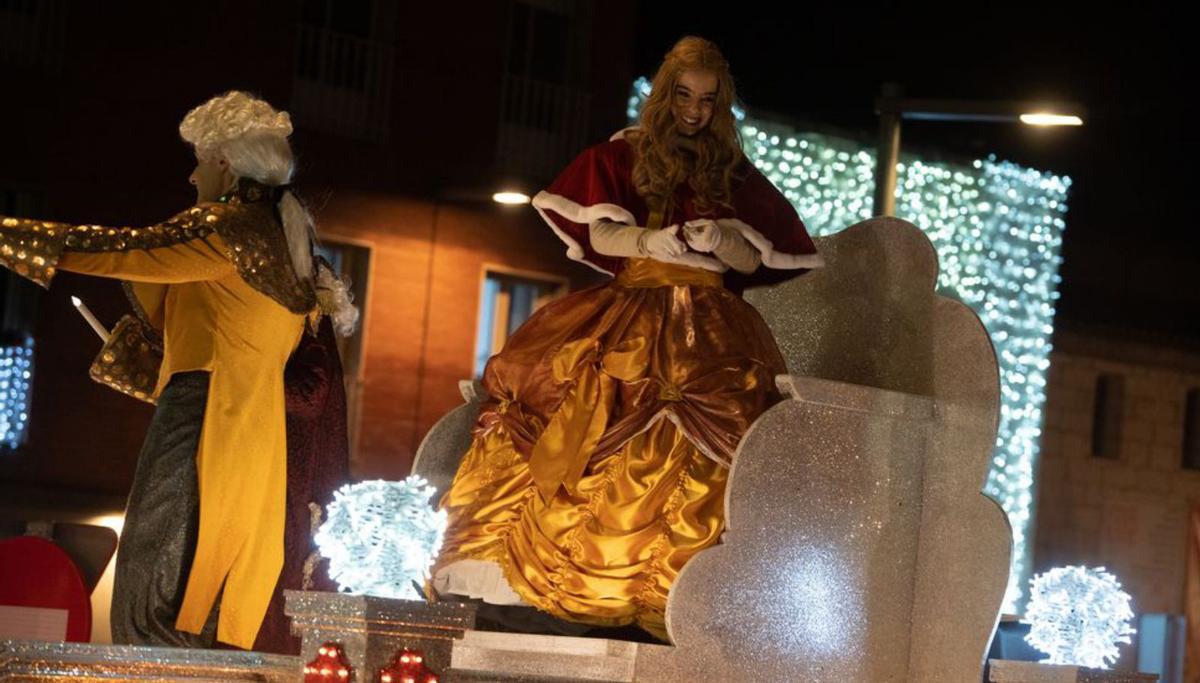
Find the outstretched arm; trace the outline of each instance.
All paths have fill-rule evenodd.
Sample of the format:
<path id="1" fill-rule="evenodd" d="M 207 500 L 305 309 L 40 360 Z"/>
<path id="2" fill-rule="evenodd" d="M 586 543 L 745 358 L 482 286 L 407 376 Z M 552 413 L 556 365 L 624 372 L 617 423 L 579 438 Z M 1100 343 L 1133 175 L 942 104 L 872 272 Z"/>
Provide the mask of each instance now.
<path id="1" fill-rule="evenodd" d="M 162 223 L 142 228 L 119 228 L 90 225 L 74 225 L 0 216 L 0 264 L 44 286 L 48 286 L 58 269 L 139 282 L 175 283 L 220 278 L 235 271 L 226 245 L 216 232 L 217 223 L 228 218 L 237 208 L 221 204 L 206 204 L 191 208 Z"/>

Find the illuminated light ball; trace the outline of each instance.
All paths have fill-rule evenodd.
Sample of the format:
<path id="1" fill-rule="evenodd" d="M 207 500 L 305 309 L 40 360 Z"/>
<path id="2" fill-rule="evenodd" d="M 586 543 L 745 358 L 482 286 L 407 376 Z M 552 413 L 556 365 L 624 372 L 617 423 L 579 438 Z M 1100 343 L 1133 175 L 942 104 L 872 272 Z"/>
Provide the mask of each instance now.
<path id="1" fill-rule="evenodd" d="M 1130 623 L 1133 617 L 1129 596 L 1116 578 L 1102 567 L 1067 566 L 1053 569 L 1034 577 L 1030 582 L 1030 597 L 1024 621 L 1031 627 L 1025 641 L 1048 656 L 1042 663 L 1065 664 L 1104 669 L 1115 663 L 1119 657 L 1118 644 L 1131 643 L 1131 636 L 1136 632 Z"/>
<path id="2" fill-rule="evenodd" d="M 444 510 L 434 510 L 430 501 L 436 490 L 415 474 L 400 482 L 377 480 L 348 485 L 338 489 L 327 509 L 327 518 L 315 534 L 314 539 L 322 555 L 330 560 L 329 574 L 341 591 L 353 594 L 413 600 L 423 599 L 413 584 L 422 584 L 429 578 L 429 571 L 441 547 L 448 517 Z"/>

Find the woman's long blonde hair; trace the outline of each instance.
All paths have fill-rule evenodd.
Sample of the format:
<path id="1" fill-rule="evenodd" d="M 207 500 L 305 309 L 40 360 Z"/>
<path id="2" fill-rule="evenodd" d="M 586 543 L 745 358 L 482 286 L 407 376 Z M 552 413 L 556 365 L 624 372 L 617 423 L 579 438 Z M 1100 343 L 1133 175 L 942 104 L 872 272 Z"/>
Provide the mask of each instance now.
<path id="1" fill-rule="evenodd" d="M 653 207 L 665 207 L 678 184 L 686 182 L 693 191 L 696 209 L 702 213 L 712 212 L 718 205 L 730 205 L 734 170 L 744 157 L 732 110 L 736 95 L 733 79 L 727 62 L 715 44 L 703 38 L 688 36 L 678 41 L 666 55 L 653 80 L 652 89 L 642 109 L 639 129 L 630 133 L 628 138 L 635 151 L 633 182 L 638 193 Z M 680 153 L 672 107 L 676 85 L 681 74 L 688 70 L 707 71 L 717 76 L 718 86 L 710 124 L 694 137 L 694 159 Z"/>

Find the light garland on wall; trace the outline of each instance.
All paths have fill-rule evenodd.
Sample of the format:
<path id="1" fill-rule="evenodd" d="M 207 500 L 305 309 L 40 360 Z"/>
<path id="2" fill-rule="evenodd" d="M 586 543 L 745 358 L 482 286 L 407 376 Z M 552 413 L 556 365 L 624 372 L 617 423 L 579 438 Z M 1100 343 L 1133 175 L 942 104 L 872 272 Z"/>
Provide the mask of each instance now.
<path id="1" fill-rule="evenodd" d="M 29 416 L 33 366 L 33 340 L 27 340 L 24 344 L 0 346 L 0 445 L 15 449 L 24 442 L 29 420 Z"/>

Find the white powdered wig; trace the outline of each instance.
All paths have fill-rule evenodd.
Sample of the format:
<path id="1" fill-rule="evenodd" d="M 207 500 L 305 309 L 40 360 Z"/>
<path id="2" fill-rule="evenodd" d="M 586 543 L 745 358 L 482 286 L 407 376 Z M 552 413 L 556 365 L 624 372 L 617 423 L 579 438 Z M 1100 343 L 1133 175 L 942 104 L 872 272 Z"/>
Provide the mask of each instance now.
<path id="1" fill-rule="evenodd" d="M 277 111 L 265 101 L 240 91 L 231 91 L 211 99 L 190 111 L 179 125 L 180 136 L 195 148 L 197 156 L 202 159 L 224 159 L 235 177 L 252 179 L 269 186 L 288 185 L 294 173 L 294 157 L 287 139 L 293 130 L 289 113 Z M 313 277 L 312 246 L 316 239 L 312 216 L 289 190 L 281 195 L 278 206 L 294 269 L 299 277 L 310 281 Z"/>
<path id="2" fill-rule="evenodd" d="M 179 127 L 181 137 L 196 148 L 197 155 L 203 158 L 224 157 L 240 177 L 250 177 L 267 184 L 285 184 L 290 178 L 292 167 L 292 155 L 286 139 L 293 131 L 289 115 L 275 110 L 269 103 L 241 91 L 231 91 L 211 99 L 188 112 Z"/>
<path id="3" fill-rule="evenodd" d="M 317 264 L 316 287 L 318 304 L 322 312 L 330 316 L 335 331 L 338 336 L 347 337 L 353 334 L 358 322 L 360 313 L 358 308 L 353 304 L 353 294 L 350 290 L 350 283 L 347 278 L 340 278 L 322 261 Z"/>

